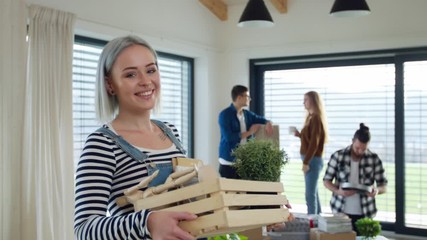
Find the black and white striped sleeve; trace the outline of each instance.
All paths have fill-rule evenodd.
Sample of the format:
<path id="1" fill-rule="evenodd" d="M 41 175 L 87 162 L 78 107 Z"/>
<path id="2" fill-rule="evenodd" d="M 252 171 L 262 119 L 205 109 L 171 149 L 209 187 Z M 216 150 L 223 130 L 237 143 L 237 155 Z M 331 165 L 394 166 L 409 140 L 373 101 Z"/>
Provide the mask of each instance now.
<path id="1" fill-rule="evenodd" d="M 132 211 L 127 214 L 112 216 L 107 215 L 108 204 L 115 200 L 112 196 L 114 174 L 116 170 L 115 151 L 116 146 L 110 139 L 99 133 L 93 133 L 88 137 L 79 161 L 76 172 L 74 229 L 75 239 L 83 240 L 118 239 L 151 239 L 146 227 L 147 219 L 149 212 L 144 210 L 139 212 Z"/>

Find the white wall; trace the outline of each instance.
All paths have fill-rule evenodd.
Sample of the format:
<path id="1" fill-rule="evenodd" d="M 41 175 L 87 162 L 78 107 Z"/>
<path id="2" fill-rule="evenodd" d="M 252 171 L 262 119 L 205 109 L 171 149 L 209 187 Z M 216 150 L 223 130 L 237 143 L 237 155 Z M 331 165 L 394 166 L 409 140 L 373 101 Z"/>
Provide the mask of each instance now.
<path id="1" fill-rule="evenodd" d="M 217 123 L 217 113 L 230 104 L 230 88 L 236 84 L 249 85 L 248 60 L 252 58 L 305 55 L 405 47 L 427 46 L 427 15 L 423 13 L 427 8 L 427 0 L 367 0 L 373 14 L 364 17 L 356 18 L 335 18 L 328 15 L 334 0 L 288 0 L 288 14 L 279 14 L 269 1 L 265 1 L 276 24 L 272 29 L 237 29 L 236 24 L 245 5 L 245 1 L 227 0 L 231 4 L 228 10 L 228 21 L 220 21 L 196 0 L 72 0 L 27 0 L 28 5 L 33 3 L 75 13 L 78 19 L 76 23 L 76 33 L 108 40 L 113 37 L 130 33 L 135 33 L 145 38 L 158 50 L 195 58 L 195 154 L 197 158 L 216 165 L 219 130 Z"/>

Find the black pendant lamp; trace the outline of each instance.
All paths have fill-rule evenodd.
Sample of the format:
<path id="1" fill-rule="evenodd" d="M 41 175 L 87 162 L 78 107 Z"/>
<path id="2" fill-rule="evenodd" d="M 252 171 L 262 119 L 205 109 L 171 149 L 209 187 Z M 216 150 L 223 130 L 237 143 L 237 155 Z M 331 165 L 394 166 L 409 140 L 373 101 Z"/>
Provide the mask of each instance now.
<path id="1" fill-rule="evenodd" d="M 236 25 L 239 27 L 270 27 L 274 26 L 274 23 L 270 14 L 263 0 L 249 0 L 241 16 L 238 24 Z"/>
<path id="2" fill-rule="evenodd" d="M 365 0 L 335 0 L 335 1 L 330 12 L 330 15 L 338 17 L 347 17 L 362 16 L 370 14 L 370 10 Z"/>

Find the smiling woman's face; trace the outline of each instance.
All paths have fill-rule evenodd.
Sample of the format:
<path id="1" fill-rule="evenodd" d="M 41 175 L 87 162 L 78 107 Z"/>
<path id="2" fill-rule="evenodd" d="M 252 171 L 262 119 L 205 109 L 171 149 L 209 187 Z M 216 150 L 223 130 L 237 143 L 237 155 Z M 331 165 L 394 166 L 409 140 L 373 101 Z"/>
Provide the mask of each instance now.
<path id="1" fill-rule="evenodd" d="M 123 50 L 118 56 L 113 65 L 110 76 L 107 80 L 107 89 L 116 95 L 119 103 L 119 111 L 127 110 L 128 111 L 145 111 L 153 109 L 155 106 L 157 97 L 159 96 L 160 90 L 160 76 L 155 58 L 151 51 L 145 47 L 140 45 L 133 45 Z"/>

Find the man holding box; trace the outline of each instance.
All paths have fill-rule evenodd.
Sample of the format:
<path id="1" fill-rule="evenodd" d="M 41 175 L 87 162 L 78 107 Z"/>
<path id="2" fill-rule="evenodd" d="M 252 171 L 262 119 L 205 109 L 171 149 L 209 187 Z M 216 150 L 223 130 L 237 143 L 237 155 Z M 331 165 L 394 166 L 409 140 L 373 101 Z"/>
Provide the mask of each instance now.
<path id="1" fill-rule="evenodd" d="M 377 154 L 368 149 L 368 145 L 371 136 L 368 127 L 361 123 L 359 128 L 355 133 L 351 145 L 343 149 L 337 151 L 331 156 L 323 179 L 325 187 L 333 192 L 330 204 L 331 208 L 334 213 L 345 213 L 351 218 L 353 229 L 357 230 L 354 223 L 359 219 L 366 217 L 373 218 L 377 211 L 375 198 L 378 194 L 382 194 L 386 192 L 387 181 L 382 163 Z M 356 186 L 348 188 L 343 186 Z"/>
<path id="2" fill-rule="evenodd" d="M 251 99 L 248 87 L 237 85 L 233 87 L 231 92 L 232 102 L 230 106 L 220 112 L 218 119 L 219 127 L 220 125 L 221 137 L 219 147 L 219 172 L 222 177 L 234 179 L 238 179 L 240 178 L 237 174 L 235 169 L 233 166 L 235 159 L 232 155 L 232 150 L 236 148 L 239 144 L 243 144 L 254 135 L 261 126 L 265 124 L 266 125 L 265 130 L 267 135 L 271 135 L 273 131 L 272 122 L 263 117 L 256 114 L 246 109 L 249 105 Z"/>

